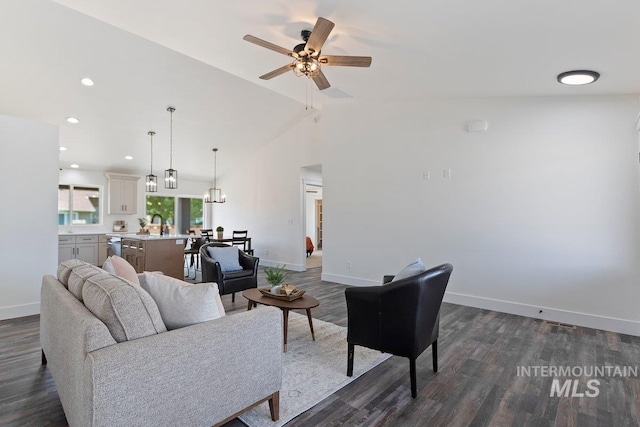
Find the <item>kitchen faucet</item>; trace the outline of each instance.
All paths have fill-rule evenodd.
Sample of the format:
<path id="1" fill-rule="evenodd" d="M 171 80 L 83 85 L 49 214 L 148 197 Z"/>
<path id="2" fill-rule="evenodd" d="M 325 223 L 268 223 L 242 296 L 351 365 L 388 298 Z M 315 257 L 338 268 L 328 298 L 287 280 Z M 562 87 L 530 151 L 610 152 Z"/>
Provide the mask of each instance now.
<path id="1" fill-rule="evenodd" d="M 156 217 L 156 216 L 160 218 L 160 235 L 163 235 L 164 233 L 164 221 L 162 216 L 161 215 L 156 213 L 151 218 L 151 223 L 153 224 Z"/>

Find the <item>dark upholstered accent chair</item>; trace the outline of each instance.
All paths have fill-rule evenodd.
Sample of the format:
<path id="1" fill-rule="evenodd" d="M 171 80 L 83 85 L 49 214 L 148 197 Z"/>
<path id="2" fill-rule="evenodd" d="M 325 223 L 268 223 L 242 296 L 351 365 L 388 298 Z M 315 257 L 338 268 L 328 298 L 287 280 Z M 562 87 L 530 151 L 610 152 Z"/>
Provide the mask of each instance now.
<path id="1" fill-rule="evenodd" d="M 354 346 L 358 345 L 409 358 L 410 366 L 411 393 L 413 398 L 417 396 L 416 373 L 416 359 L 428 346 L 432 345 L 433 369 L 437 373 L 437 341 L 439 333 L 439 312 L 447 284 L 453 268 L 450 264 L 443 264 L 420 274 L 390 283 L 394 276 L 385 276 L 383 286 L 360 287 L 347 288 L 345 292 L 348 312 L 348 360 L 347 375 L 352 377 L 354 360 Z"/>
<path id="2" fill-rule="evenodd" d="M 259 258 L 251 256 L 239 250 L 239 262 L 243 269 L 240 271 L 222 273 L 220 264 L 210 256 L 207 247 L 229 247 L 229 245 L 214 242 L 205 244 L 200 247 L 200 253 L 203 282 L 215 282 L 218 284 L 220 295 L 232 294 L 232 302 L 235 302 L 235 292 L 257 287 L 257 275 Z"/>

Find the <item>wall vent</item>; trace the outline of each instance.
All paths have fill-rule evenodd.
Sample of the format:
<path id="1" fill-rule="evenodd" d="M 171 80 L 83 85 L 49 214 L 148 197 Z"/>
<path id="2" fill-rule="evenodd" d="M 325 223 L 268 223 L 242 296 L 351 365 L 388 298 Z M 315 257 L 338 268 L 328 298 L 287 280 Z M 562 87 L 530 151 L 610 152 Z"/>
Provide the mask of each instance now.
<path id="1" fill-rule="evenodd" d="M 576 326 L 574 325 L 563 323 L 552 321 L 544 320 L 543 323 L 551 326 L 556 326 L 568 329 L 576 329 Z"/>

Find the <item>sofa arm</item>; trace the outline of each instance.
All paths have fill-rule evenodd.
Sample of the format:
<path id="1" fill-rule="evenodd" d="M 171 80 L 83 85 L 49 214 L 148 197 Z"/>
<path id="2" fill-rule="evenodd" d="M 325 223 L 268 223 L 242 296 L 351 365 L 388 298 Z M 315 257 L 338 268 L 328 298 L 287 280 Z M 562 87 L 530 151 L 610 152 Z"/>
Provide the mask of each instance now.
<path id="1" fill-rule="evenodd" d="M 143 338 L 122 343 L 93 352 L 88 355 L 85 374 L 93 393 L 94 425 L 212 425 L 246 408 L 278 391 L 282 383 L 282 311 L 272 307 L 257 309 Z"/>

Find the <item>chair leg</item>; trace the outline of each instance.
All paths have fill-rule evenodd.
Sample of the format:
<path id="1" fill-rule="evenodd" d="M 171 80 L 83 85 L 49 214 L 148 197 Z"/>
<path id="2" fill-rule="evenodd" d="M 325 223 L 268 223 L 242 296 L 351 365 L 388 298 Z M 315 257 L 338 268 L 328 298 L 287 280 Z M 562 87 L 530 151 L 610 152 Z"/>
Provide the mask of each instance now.
<path id="1" fill-rule="evenodd" d="M 46 365 L 47 363 L 47 359 L 45 354 L 42 348 L 41 351 L 41 361 L 42 365 Z"/>
<path id="2" fill-rule="evenodd" d="M 268 401 L 269 405 L 270 413 L 272 421 L 277 421 L 279 418 L 279 391 L 278 391 L 274 393 Z"/>
<path id="3" fill-rule="evenodd" d="M 347 372 L 347 376 L 351 377 L 353 374 L 354 354 L 354 344 L 350 343 L 348 343 L 348 349 Z"/>
<path id="4" fill-rule="evenodd" d="M 235 293 L 236 292 L 232 293 L 232 302 L 235 302 Z"/>
<path id="5" fill-rule="evenodd" d="M 437 340 L 435 340 L 431 345 L 432 349 L 433 367 L 434 372 L 437 372 L 438 370 L 437 351 Z"/>
<path id="6" fill-rule="evenodd" d="M 409 359 L 410 363 L 410 374 L 411 388 L 411 392 L 412 398 L 416 398 L 417 394 L 417 390 L 416 369 L 416 361 L 413 357 Z"/>

